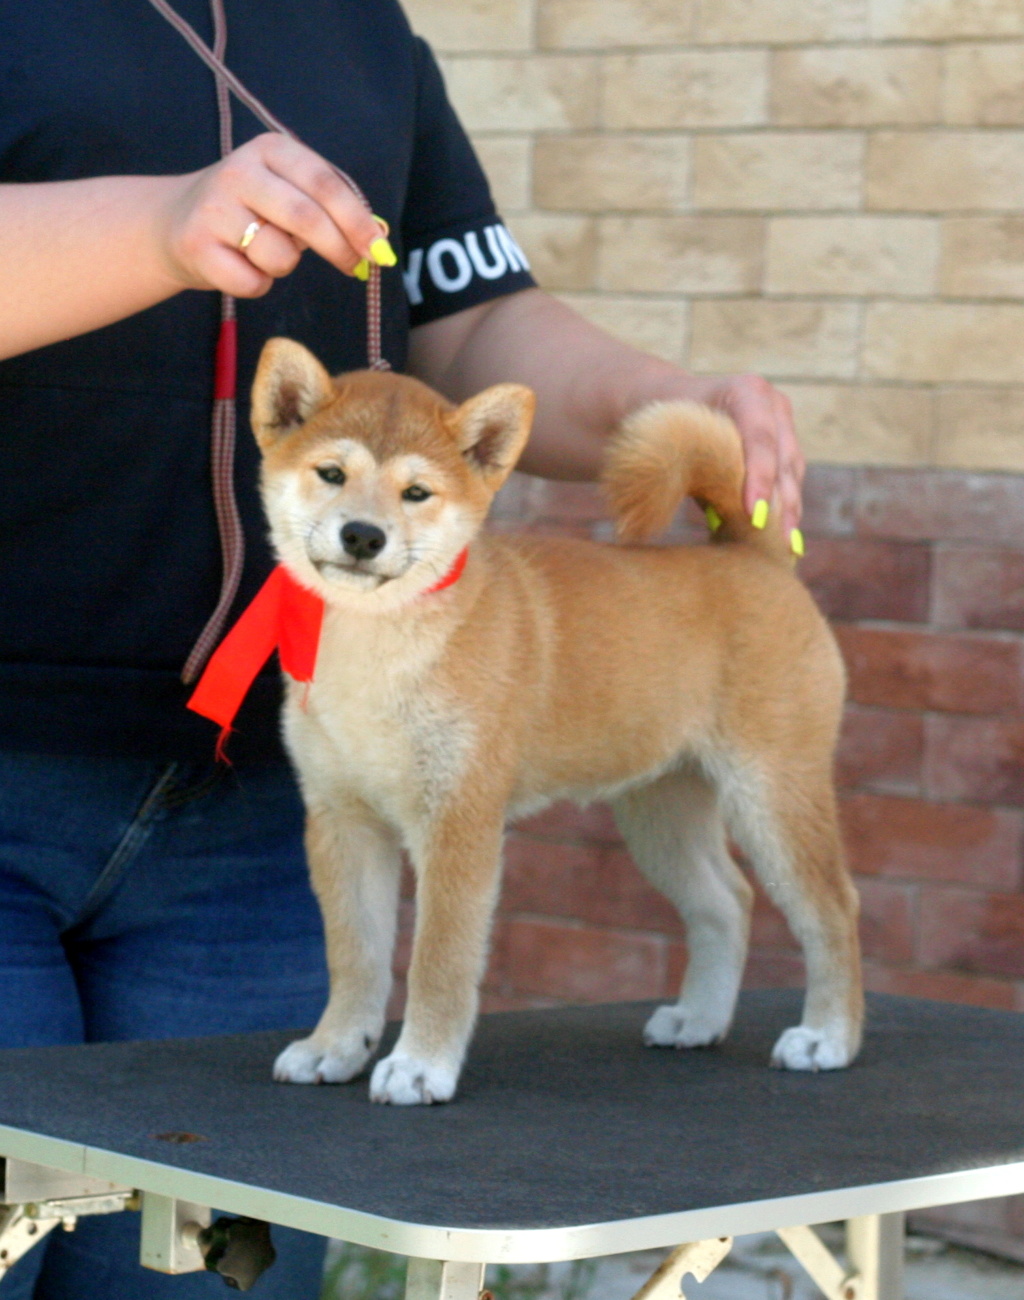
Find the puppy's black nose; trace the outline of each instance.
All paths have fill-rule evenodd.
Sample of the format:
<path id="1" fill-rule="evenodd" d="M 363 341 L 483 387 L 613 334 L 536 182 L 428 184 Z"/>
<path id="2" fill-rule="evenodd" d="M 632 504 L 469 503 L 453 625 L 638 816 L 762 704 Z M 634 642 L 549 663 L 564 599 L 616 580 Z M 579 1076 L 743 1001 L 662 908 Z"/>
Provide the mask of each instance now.
<path id="1" fill-rule="evenodd" d="M 372 524 L 360 521 L 350 521 L 343 526 L 341 535 L 344 551 L 358 560 L 374 558 L 386 545 L 386 535 L 383 530 Z"/>

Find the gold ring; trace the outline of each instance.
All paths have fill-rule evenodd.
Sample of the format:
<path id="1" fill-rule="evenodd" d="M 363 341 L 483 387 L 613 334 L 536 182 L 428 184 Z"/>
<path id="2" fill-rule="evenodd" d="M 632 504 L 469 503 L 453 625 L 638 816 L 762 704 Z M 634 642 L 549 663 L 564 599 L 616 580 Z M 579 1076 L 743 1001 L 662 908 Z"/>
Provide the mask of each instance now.
<path id="1" fill-rule="evenodd" d="M 247 249 L 264 223 L 259 220 L 254 220 L 247 226 L 240 239 L 238 245 L 239 250 L 243 251 Z"/>

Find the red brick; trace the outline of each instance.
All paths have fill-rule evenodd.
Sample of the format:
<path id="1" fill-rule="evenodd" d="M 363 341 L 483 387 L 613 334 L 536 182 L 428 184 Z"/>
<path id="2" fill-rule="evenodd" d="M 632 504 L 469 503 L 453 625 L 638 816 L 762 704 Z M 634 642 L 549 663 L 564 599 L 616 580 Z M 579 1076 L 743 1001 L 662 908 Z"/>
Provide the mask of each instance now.
<path id="1" fill-rule="evenodd" d="M 848 705 L 845 711 L 836 759 L 836 779 L 841 787 L 864 787 L 893 793 L 920 794 L 924 748 L 924 722 L 920 715 L 906 710 L 894 711 Z"/>
<path id="2" fill-rule="evenodd" d="M 677 512 L 670 526 L 658 542 L 674 544 L 697 545 L 707 543 L 709 536 L 708 523 L 703 512 L 693 500 L 687 500 Z"/>
<path id="3" fill-rule="evenodd" d="M 867 955 L 890 961 L 912 961 L 914 954 L 914 917 L 915 887 L 883 880 L 862 878 L 855 881 L 861 901 L 860 931 L 862 951 Z M 783 955 L 800 953 L 799 945 L 794 938 L 782 913 L 757 889 L 751 929 L 751 949 L 764 959 L 770 954 Z"/>
<path id="4" fill-rule="evenodd" d="M 908 1216 L 907 1227 L 909 1233 L 938 1238 L 953 1244 L 1024 1263 L 1024 1196 L 1017 1195 L 917 1211 Z"/>
<path id="5" fill-rule="evenodd" d="M 930 717 L 926 722 L 925 782 L 927 791 L 940 798 L 973 800 L 1024 807 L 1024 716 L 1017 714 L 1001 717 L 980 719 L 943 716 Z"/>
<path id="6" fill-rule="evenodd" d="M 916 709 L 931 709 L 973 713 L 986 713 L 1019 708 L 1024 704 L 1024 662 L 1021 643 L 1015 639 L 856 627 L 839 625 L 835 629 L 848 669 L 850 699 L 861 704 Z"/>
<path id="7" fill-rule="evenodd" d="M 538 920 L 513 919 L 506 921 L 505 979 L 508 987 L 522 993 L 581 1002 L 614 1001 L 657 997 L 663 987 L 665 962 L 664 942 L 659 937 L 630 933 L 601 931 Z"/>
<path id="8" fill-rule="evenodd" d="M 1016 894 L 987 894 L 970 891 L 924 887 L 920 898 L 920 960 L 926 967 L 947 968 L 962 972 L 1018 978 L 1024 977 L 1024 897 Z"/>
<path id="9" fill-rule="evenodd" d="M 751 920 L 751 947 L 761 951 L 799 951 L 799 945 L 793 936 L 781 911 L 769 900 L 760 887 L 755 881 L 755 904 Z"/>
<path id="10" fill-rule="evenodd" d="M 480 999 L 480 1013 L 485 1014 L 495 1012 L 540 1009 L 560 1005 L 560 1000 L 513 993 L 493 992 L 482 988 Z"/>
<path id="11" fill-rule="evenodd" d="M 855 506 L 858 485 L 863 471 L 857 468 L 837 465 L 815 464 L 808 467 L 804 484 L 802 528 L 807 536 L 816 538 L 852 535 L 855 531 Z"/>
<path id="12" fill-rule="evenodd" d="M 535 517 L 540 480 L 534 477 L 513 471 L 497 495 L 491 507 L 490 521 L 505 521 L 526 522 Z"/>
<path id="13" fill-rule="evenodd" d="M 568 801 L 558 801 L 542 812 L 517 823 L 511 834 L 537 839 L 561 841 L 568 843 L 583 843 L 592 842 L 621 845 L 622 841 L 609 806 L 603 803 L 595 803 L 582 808 Z"/>
<path id="14" fill-rule="evenodd" d="M 667 940 L 665 954 L 666 961 L 665 974 L 661 996 L 673 1001 L 677 1000 L 688 961 L 688 952 L 685 942 L 678 940 Z"/>
<path id="15" fill-rule="evenodd" d="M 923 545 L 856 537 L 831 538 L 819 537 L 810 542 L 798 571 L 827 618 L 851 621 L 865 619 L 891 620 L 908 623 L 926 623 L 929 614 L 931 569 L 931 547 Z"/>
<path id="16" fill-rule="evenodd" d="M 940 547 L 935 557 L 934 600 L 934 621 L 941 626 L 1024 631 L 1024 552 L 972 547 Z"/>
<path id="17" fill-rule="evenodd" d="M 609 509 L 607 501 L 599 487 L 592 483 L 547 480 L 537 479 L 535 485 L 531 506 L 536 518 L 552 521 L 571 523 L 589 523 L 609 519 Z"/>
<path id="18" fill-rule="evenodd" d="M 522 913 L 573 918 L 599 925 L 681 934 L 681 924 L 674 907 L 643 878 L 624 849 L 600 845 L 570 845 L 532 841 L 524 837 L 511 836 L 506 844 L 501 909 L 503 914 Z"/>
<path id="19" fill-rule="evenodd" d="M 408 968 L 411 958 L 415 918 L 415 905 L 410 901 L 403 900 L 399 906 L 397 934 L 392 966 L 393 971 L 404 976 Z"/>
<path id="20" fill-rule="evenodd" d="M 752 949 L 749 955 L 744 975 L 743 984 L 744 988 L 804 988 L 806 983 L 805 969 L 802 957 L 796 953 L 765 953 Z"/>
<path id="21" fill-rule="evenodd" d="M 1020 879 L 1024 818 L 1010 810 L 945 804 L 859 793 L 840 797 L 840 810 L 849 865 L 856 873 L 897 878 L 979 884 L 998 889 L 1016 889 Z"/>
<path id="22" fill-rule="evenodd" d="M 805 969 L 802 954 L 796 949 L 789 951 L 762 948 L 752 942 L 744 973 L 743 986 L 747 988 L 795 987 L 802 988 L 805 984 Z M 662 996 L 673 1001 L 678 997 L 687 962 L 687 953 L 684 943 L 668 943 L 666 977 Z"/>
<path id="23" fill-rule="evenodd" d="M 927 971 L 912 969 L 898 969 L 871 962 L 864 962 L 864 986 L 868 991 L 911 997 L 915 997 L 1002 1009 L 1014 1009 L 1014 986 L 1010 981 L 946 971 Z"/>
<path id="24" fill-rule="evenodd" d="M 496 526 L 495 531 L 502 531 L 533 536 L 552 537 L 573 537 L 583 540 L 591 540 L 591 525 L 583 522 L 576 523 L 569 520 L 541 519 L 524 523 L 515 522 L 501 523 Z"/>
<path id="25" fill-rule="evenodd" d="M 862 470 L 858 483 L 856 506 L 857 531 L 865 535 L 911 540 L 974 541 L 989 546 L 1003 544 L 1019 546 L 1024 533 L 1024 475 L 974 473 L 966 471 L 871 469 Z"/>
<path id="26" fill-rule="evenodd" d="M 490 937 L 490 944 L 487 964 L 483 979 L 482 985 L 495 992 L 501 990 L 507 991 L 510 985 L 508 974 L 509 935 L 506 920 L 499 914 L 495 916 Z"/>
<path id="27" fill-rule="evenodd" d="M 387 1020 L 392 1021 L 403 1019 L 407 992 L 405 979 L 395 979 L 388 1001 L 385 1014 Z"/>
<path id="28" fill-rule="evenodd" d="M 898 884 L 882 879 L 861 878 L 856 881 L 861 903 L 859 928 L 863 956 L 891 962 L 911 962 L 914 957 L 914 935 L 916 887 Z"/>

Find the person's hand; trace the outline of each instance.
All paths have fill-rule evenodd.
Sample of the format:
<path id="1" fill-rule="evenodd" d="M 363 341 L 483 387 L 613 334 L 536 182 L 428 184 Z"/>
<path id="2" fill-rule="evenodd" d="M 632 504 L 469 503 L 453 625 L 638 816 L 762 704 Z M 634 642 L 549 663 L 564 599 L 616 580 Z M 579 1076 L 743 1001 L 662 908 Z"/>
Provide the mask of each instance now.
<path id="1" fill-rule="evenodd" d="M 738 428 L 743 445 L 746 470 L 743 493 L 744 506 L 752 518 L 763 516 L 766 508 L 757 503 L 764 502 L 772 513 L 779 510 L 781 527 L 788 538 L 799 528 L 802 512 L 802 487 L 806 465 L 795 432 L 791 402 L 785 395 L 759 375 L 743 374 L 691 380 L 698 388 L 698 399 L 730 416 Z M 802 538 L 798 531 L 793 546 L 799 552 L 802 546 Z"/>
<path id="2" fill-rule="evenodd" d="M 176 178 L 157 222 L 167 270 L 183 287 L 219 290 L 244 299 L 266 294 L 275 279 L 290 274 L 307 248 L 311 248 L 344 273 L 366 279 L 370 259 L 381 265 L 395 265 L 396 258 L 386 238 L 386 231 L 329 163 L 306 146 L 282 134 L 266 133 L 252 139 L 222 160 L 198 172 Z"/>

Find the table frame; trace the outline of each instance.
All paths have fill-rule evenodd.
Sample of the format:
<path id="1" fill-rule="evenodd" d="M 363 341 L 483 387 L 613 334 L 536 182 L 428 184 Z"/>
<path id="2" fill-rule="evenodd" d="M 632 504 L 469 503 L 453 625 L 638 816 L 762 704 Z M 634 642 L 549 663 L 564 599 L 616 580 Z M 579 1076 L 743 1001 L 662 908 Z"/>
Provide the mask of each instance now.
<path id="1" fill-rule="evenodd" d="M 433 1228 L 387 1221 L 324 1205 L 326 1235 L 408 1256 L 406 1300 L 481 1300 L 487 1263 L 544 1262 L 621 1253 L 671 1243 L 669 1224 L 715 1219 L 722 1225 L 717 1235 L 691 1236 L 673 1249 L 633 1300 L 678 1300 L 687 1274 L 702 1282 L 727 1256 L 735 1233 L 772 1229 L 813 1279 L 827 1300 L 903 1300 L 904 1210 L 850 1214 L 850 1206 L 901 1200 L 910 1209 L 951 1202 L 934 1198 L 941 1189 L 969 1189 L 970 1200 L 1024 1190 L 1024 1164 L 884 1184 L 646 1219 L 571 1228 L 503 1232 Z M 170 1274 L 193 1272 L 205 1267 L 196 1243 L 196 1228 L 210 1223 L 211 1206 L 313 1231 L 317 1202 L 306 1202 L 304 1213 L 282 1212 L 279 1194 L 0 1126 L 0 1150 L 4 1156 L 0 1233 L 0 1275 L 56 1227 L 72 1228 L 83 1215 L 141 1209 L 140 1258 L 143 1265 Z M 848 1268 L 839 1262 L 809 1224 L 827 1222 L 845 1218 Z M 790 1217 L 799 1207 L 819 1212 L 805 1222 Z M 845 1213 L 820 1213 L 843 1202 Z M 44 1155 L 46 1160 L 26 1160 L 26 1154 Z M 118 1181 L 129 1170 L 141 1176 Z"/>

